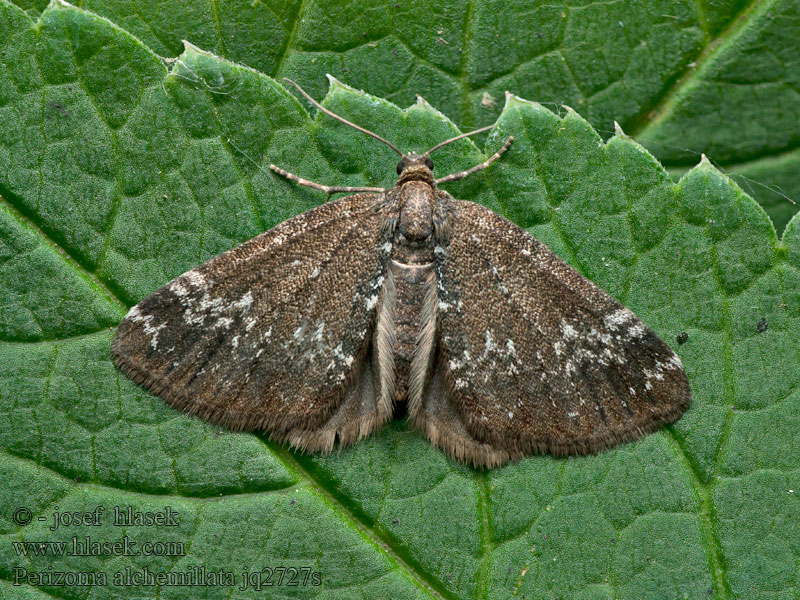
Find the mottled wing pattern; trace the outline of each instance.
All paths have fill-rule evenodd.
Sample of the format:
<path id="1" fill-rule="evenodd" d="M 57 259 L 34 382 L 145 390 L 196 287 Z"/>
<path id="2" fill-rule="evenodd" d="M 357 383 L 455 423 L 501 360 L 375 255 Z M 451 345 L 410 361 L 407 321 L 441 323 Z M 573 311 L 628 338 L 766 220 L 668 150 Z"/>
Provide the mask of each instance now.
<path id="1" fill-rule="evenodd" d="M 562 455 L 594 453 L 624 441 L 632 440 L 678 419 L 690 404 L 690 387 L 677 355 L 628 309 L 565 263 L 545 246 L 517 226 L 484 207 L 441 194 L 452 232 L 451 244 L 435 253 L 439 297 L 440 357 L 451 398 L 472 436 L 514 456 L 545 452 Z"/>
<path id="2" fill-rule="evenodd" d="M 113 359 L 125 374 L 177 408 L 234 429 L 265 429 L 278 438 L 308 449 L 329 450 L 339 430 L 336 413 L 340 406 L 350 419 L 364 417 L 361 423 L 352 422 L 350 437 L 364 434 L 391 415 L 377 415 L 367 352 L 383 278 L 391 247 L 381 232 L 383 197 L 377 194 L 358 194 L 327 203 L 293 218 L 176 278 L 133 307 L 117 329 L 112 346 Z M 314 433 L 324 433 L 325 444 L 315 438 Z"/>

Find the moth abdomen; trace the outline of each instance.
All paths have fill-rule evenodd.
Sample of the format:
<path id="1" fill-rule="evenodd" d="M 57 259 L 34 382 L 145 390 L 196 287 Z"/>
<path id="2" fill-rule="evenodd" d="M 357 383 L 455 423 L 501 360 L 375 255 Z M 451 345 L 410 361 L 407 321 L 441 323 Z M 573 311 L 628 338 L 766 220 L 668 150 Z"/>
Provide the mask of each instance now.
<path id="1" fill-rule="evenodd" d="M 436 318 L 424 314 L 424 306 L 433 275 L 433 264 L 407 264 L 392 260 L 390 266 L 397 292 L 395 310 L 395 342 L 392 348 L 396 368 L 395 391 L 395 401 L 404 400 L 408 394 L 412 365 L 420 336 L 426 324 L 423 318 Z"/>

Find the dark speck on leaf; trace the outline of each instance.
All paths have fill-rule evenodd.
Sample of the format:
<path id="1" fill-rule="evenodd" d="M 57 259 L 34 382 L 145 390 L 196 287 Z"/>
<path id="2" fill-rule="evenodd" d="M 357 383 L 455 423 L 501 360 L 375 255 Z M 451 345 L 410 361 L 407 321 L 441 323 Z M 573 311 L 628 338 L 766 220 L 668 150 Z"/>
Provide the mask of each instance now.
<path id="1" fill-rule="evenodd" d="M 70 116 L 64 105 L 60 103 L 53 101 L 48 101 L 45 106 L 45 118 L 49 118 L 57 114 L 64 118 L 68 118 Z"/>
<path id="2" fill-rule="evenodd" d="M 290 502 L 291 506 L 292 505 L 296 504 L 296 500 L 295 499 L 291 499 Z"/>
<path id="3" fill-rule="evenodd" d="M 767 320 L 763 317 L 757 324 L 757 329 L 759 333 L 763 333 L 764 332 L 768 329 Z"/>
<path id="4" fill-rule="evenodd" d="M 392 523 L 396 525 L 397 524 L 399 524 L 400 520 L 396 518 L 392 520 Z"/>
<path id="5" fill-rule="evenodd" d="M 689 336 L 684 330 L 677 335 L 677 343 L 680 345 L 684 344 L 689 338 Z"/>

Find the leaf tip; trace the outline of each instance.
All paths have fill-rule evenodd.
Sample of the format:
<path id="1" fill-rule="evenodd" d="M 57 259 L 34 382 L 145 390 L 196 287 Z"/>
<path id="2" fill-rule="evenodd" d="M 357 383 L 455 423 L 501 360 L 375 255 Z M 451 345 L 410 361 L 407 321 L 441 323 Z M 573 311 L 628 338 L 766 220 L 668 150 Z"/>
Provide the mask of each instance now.
<path id="1" fill-rule="evenodd" d="M 422 96 L 418 94 L 416 96 L 416 105 L 423 108 L 435 110 L 429 102 Z"/>
<path id="2" fill-rule="evenodd" d="M 624 137 L 628 137 L 623 130 L 619 123 L 615 120 L 614 123 L 614 127 L 615 135 L 617 136 Z"/>
<path id="3" fill-rule="evenodd" d="M 527 119 L 528 117 L 523 115 L 535 115 L 535 118 L 554 126 L 561 121 L 561 117 L 551 110 L 540 103 L 526 99 L 507 91 L 505 95 L 505 104 L 497 120 L 494 130 L 490 133 L 488 141 L 492 140 L 495 135 L 500 135 L 500 131 L 504 131 L 505 123 L 507 119 L 515 119 L 521 117 Z"/>
<path id="4" fill-rule="evenodd" d="M 715 176 L 727 180 L 729 184 L 734 185 L 736 184 L 724 173 L 717 168 L 708 158 L 705 154 L 701 154 L 701 159 L 695 166 L 690 169 L 681 177 L 681 182 L 685 178 L 698 172 L 699 171 L 710 171 Z"/>
<path id="5" fill-rule="evenodd" d="M 362 89 L 358 89 L 347 84 L 338 79 L 328 72 L 326 76 L 329 82 L 329 87 L 325 99 L 335 95 L 338 92 L 345 92 L 355 94 L 361 96 L 366 96 L 370 97 L 372 96 Z"/>
<path id="6" fill-rule="evenodd" d="M 531 107 L 537 110 L 542 110 L 552 114 L 547 108 L 537 102 L 525 99 L 509 91 L 505 91 L 505 104 L 503 111 L 511 107 L 516 104 Z"/>
<path id="7" fill-rule="evenodd" d="M 359 90 L 344 83 L 331 74 L 326 72 L 326 77 L 329 83 L 329 87 L 324 99 L 320 102 L 325 105 L 331 98 L 341 92 L 350 93 L 362 96 L 366 95 L 365 90 Z"/>
<path id="8" fill-rule="evenodd" d="M 212 52 L 205 50 L 184 39 L 182 42 L 184 48 L 181 54 L 178 58 L 191 56 L 192 55 L 200 55 L 212 58 L 215 60 L 228 62 L 225 59 L 216 55 Z"/>
<path id="9" fill-rule="evenodd" d="M 714 172 L 722 175 L 724 173 L 718 169 L 709 159 L 703 152 L 701 158 L 698 164 L 693 169 L 706 169 L 714 171 Z"/>
<path id="10" fill-rule="evenodd" d="M 181 42 L 183 46 L 185 52 L 187 51 L 202 52 L 202 50 L 187 40 L 182 38 Z"/>
<path id="11" fill-rule="evenodd" d="M 503 112 L 516 104 L 522 104 L 536 107 L 537 103 L 525 99 L 515 94 L 510 91 L 506 90 L 505 93 L 505 103 L 503 108 Z"/>
<path id="12" fill-rule="evenodd" d="M 350 86 L 347 86 L 337 79 L 336 77 L 329 73 L 326 73 L 326 77 L 329 82 L 329 88 L 339 87 L 346 89 Z"/>

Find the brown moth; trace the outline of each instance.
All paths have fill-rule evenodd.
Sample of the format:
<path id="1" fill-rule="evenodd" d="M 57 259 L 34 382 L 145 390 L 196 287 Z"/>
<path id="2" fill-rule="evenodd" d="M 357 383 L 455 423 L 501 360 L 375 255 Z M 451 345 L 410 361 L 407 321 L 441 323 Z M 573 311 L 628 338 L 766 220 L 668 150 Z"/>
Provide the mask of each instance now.
<path id="1" fill-rule="evenodd" d="M 271 164 L 271 170 L 293 181 L 328 193 L 352 193 L 299 215 L 174 279 L 132 308 L 116 331 L 112 346 L 113 360 L 127 376 L 179 409 L 235 430 L 266 430 L 271 438 L 304 450 L 328 452 L 366 437 L 391 419 L 396 404 L 406 400 L 410 423 L 452 457 L 476 466 L 494 467 L 536 452 L 560 456 L 593 453 L 636 438 L 677 420 L 690 404 L 689 384 L 678 356 L 635 315 L 519 227 L 481 205 L 455 199 L 437 186 L 485 169 L 510 148 L 512 137 L 482 165 L 436 179 L 430 154 L 449 143 L 488 129 L 484 128 L 449 139 L 422 154 L 403 153 L 390 142 L 328 111 L 290 81 L 321 112 L 385 143 L 400 155 L 397 183 L 391 189 L 327 186 L 308 181 Z"/>

